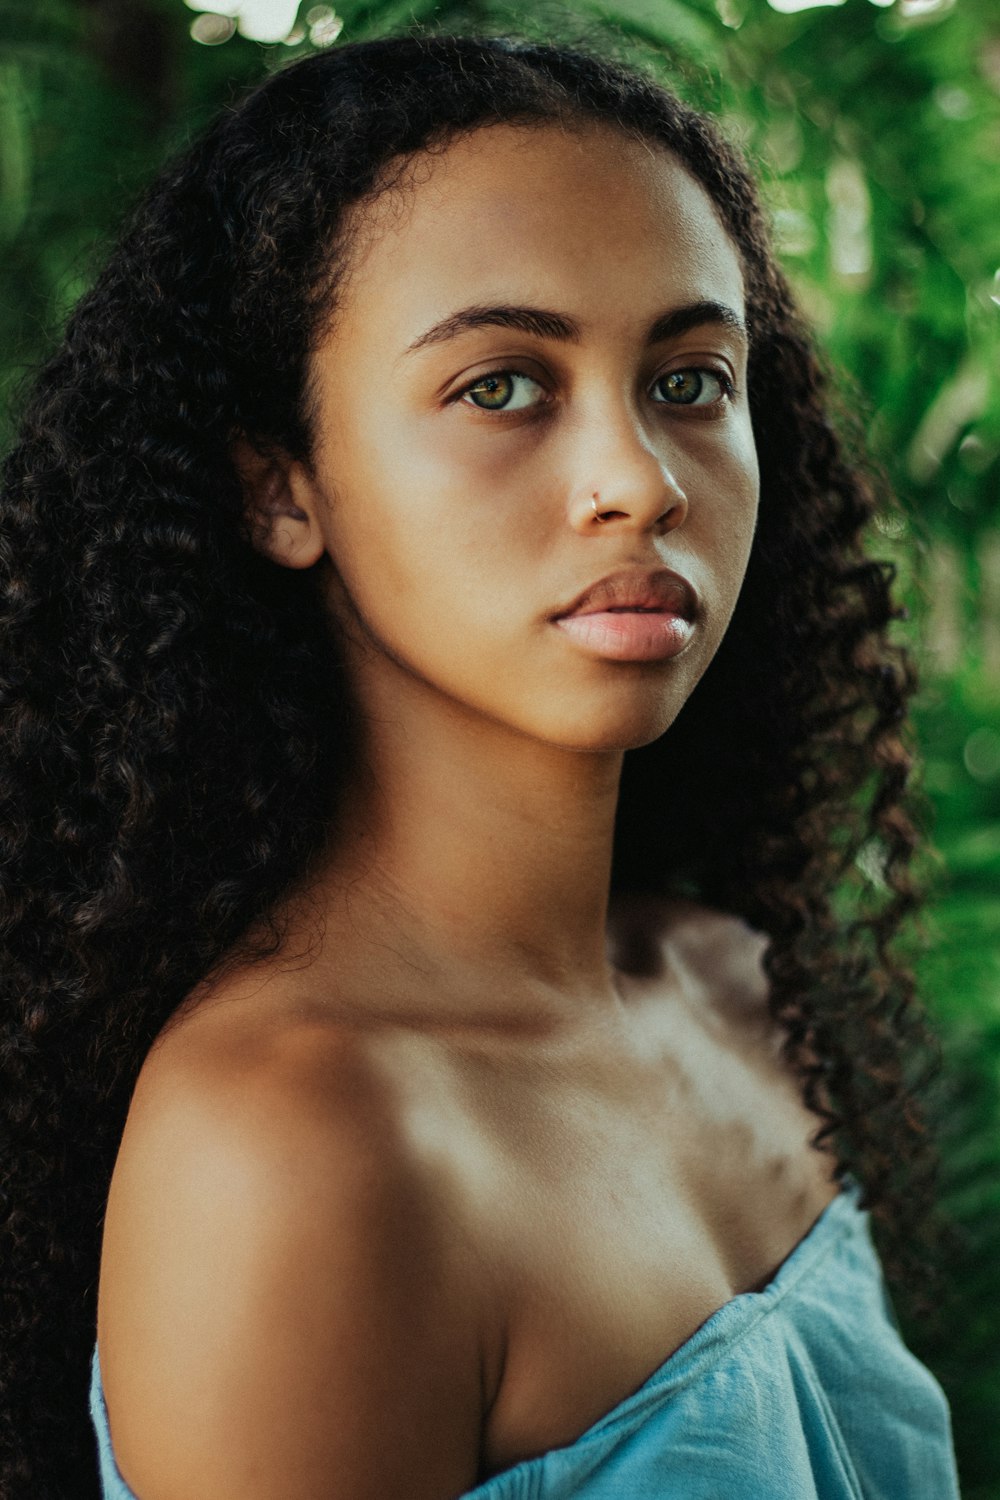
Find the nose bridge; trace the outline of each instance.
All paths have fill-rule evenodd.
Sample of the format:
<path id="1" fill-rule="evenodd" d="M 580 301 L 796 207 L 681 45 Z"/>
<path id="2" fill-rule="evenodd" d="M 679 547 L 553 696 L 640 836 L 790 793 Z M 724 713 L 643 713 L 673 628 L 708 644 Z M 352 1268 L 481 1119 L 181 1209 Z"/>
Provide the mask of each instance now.
<path id="1" fill-rule="evenodd" d="M 676 458 L 665 421 L 659 423 L 654 433 L 649 430 L 635 394 L 620 384 L 616 389 L 608 379 L 594 395 L 587 421 L 588 440 L 581 455 L 585 460 L 586 473 L 579 476 L 582 483 L 599 492 L 602 506 L 635 514 L 652 506 L 657 516 L 670 506 L 685 498 L 677 471 Z"/>

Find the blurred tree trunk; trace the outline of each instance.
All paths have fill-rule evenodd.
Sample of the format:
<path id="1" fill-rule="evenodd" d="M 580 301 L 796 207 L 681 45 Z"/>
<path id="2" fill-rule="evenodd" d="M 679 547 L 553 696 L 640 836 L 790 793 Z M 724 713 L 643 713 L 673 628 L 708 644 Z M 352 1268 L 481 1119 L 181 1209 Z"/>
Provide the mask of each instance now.
<path id="1" fill-rule="evenodd" d="M 114 87 L 131 96 L 140 106 L 139 118 L 144 119 L 150 136 L 160 134 L 173 117 L 177 108 L 178 27 L 164 7 L 153 0 L 74 0 L 86 18 L 84 33 L 87 47 Z"/>

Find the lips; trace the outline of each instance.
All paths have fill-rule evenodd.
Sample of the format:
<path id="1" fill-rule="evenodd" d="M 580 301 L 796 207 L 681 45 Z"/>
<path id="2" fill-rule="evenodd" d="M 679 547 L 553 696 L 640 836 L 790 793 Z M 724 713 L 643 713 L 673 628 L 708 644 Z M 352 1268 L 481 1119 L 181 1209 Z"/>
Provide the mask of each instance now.
<path id="1" fill-rule="evenodd" d="M 675 615 L 692 622 L 697 609 L 697 601 L 693 587 L 684 577 L 667 569 L 652 569 L 630 568 L 619 570 L 606 576 L 587 588 L 565 607 L 551 617 L 556 620 L 599 613 L 632 612 L 648 612 Z"/>
<path id="2" fill-rule="evenodd" d="M 649 664 L 669 661 L 687 650 L 696 633 L 697 594 L 685 578 L 667 569 L 631 567 L 617 570 L 592 584 L 550 619 L 557 630 L 586 656 L 614 663 Z"/>

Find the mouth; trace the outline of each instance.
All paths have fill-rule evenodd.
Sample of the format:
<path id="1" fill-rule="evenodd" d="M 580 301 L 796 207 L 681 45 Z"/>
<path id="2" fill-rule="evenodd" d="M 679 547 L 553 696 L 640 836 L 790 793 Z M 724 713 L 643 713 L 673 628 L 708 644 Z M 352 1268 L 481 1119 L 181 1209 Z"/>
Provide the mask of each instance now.
<path id="1" fill-rule="evenodd" d="M 551 617 L 553 623 L 588 655 L 616 661 L 642 662 L 668 660 L 680 654 L 691 643 L 695 630 L 698 600 L 690 583 L 680 575 L 666 569 L 631 569 L 614 572 L 585 589 L 571 604 Z"/>

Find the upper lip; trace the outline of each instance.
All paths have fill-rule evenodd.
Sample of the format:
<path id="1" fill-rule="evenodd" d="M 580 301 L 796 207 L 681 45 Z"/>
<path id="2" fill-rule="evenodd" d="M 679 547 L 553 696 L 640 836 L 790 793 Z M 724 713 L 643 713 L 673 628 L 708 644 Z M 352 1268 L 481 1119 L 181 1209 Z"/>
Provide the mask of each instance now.
<path id="1" fill-rule="evenodd" d="M 697 601 L 693 587 L 683 576 L 665 568 L 654 569 L 633 567 L 619 570 L 607 575 L 585 589 L 570 603 L 556 612 L 552 618 L 557 619 L 576 614 L 594 613 L 612 609 L 647 609 L 676 614 L 691 621 L 696 613 Z"/>

